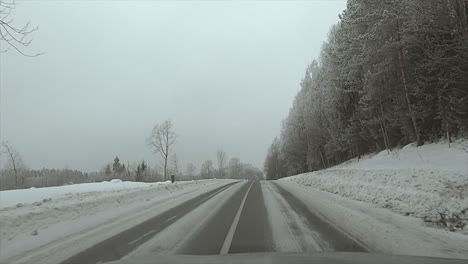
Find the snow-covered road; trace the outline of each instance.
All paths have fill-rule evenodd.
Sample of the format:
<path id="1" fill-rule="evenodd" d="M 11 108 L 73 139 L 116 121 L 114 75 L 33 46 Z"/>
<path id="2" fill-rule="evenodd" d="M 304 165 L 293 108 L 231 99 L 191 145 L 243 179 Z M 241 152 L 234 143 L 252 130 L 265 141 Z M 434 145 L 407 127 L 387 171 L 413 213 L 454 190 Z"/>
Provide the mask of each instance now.
<path id="1" fill-rule="evenodd" d="M 371 204 L 356 201 L 327 192 L 285 181 L 257 181 L 207 180 L 203 181 L 122 188 L 118 187 L 105 191 L 64 193 L 38 205 L 36 199 L 49 199 L 39 195 L 19 207 L 11 206 L 3 207 L 0 211 L 2 226 L 1 262 L 16 263 L 92 263 L 157 254 L 226 254 L 246 252 L 295 252 L 308 253 L 328 251 L 368 252 L 468 259 L 468 236 L 423 226 L 418 218 L 409 218 Z M 126 183 L 106 183 L 122 185 Z M 9 195 L 2 194 L 6 200 Z"/>
<path id="2" fill-rule="evenodd" d="M 83 250 L 91 245 L 125 230 L 179 204 L 191 199 L 196 196 L 234 181 L 228 180 L 210 180 L 179 182 L 172 184 L 168 182 L 160 183 L 145 183 L 123 182 L 117 181 L 83 184 L 22 190 L 0 191 L 0 262 L 8 262 L 21 259 L 16 256 L 20 256 L 28 262 L 29 257 L 54 256 L 54 252 L 58 254 L 58 258 Z"/>

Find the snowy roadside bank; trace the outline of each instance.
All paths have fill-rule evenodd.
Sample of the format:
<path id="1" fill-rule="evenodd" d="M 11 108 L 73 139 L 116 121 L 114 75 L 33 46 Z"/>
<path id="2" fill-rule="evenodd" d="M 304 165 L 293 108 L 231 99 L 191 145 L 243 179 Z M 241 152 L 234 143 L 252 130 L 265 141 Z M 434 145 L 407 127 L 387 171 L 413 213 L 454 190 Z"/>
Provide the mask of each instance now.
<path id="1" fill-rule="evenodd" d="M 11 262 L 9 258 L 28 251 L 34 251 L 48 244 L 67 244 L 64 242 L 73 240 L 74 236 L 81 237 L 88 233 L 93 235 L 85 239 L 81 238 L 76 241 L 73 247 L 65 249 L 78 250 L 82 247 L 86 247 L 110 236 L 116 234 L 153 216 L 162 210 L 166 210 L 205 192 L 234 181 L 230 180 L 203 180 L 199 181 L 178 182 L 175 184 L 155 183 L 109 182 L 71 185 L 67 186 L 20 190 L 0 192 L 1 197 L 5 204 L 0 210 L 1 233 L 0 244 L 0 261 L 6 261 Z M 13 198 L 23 202 L 19 207 L 14 206 Z M 43 250 L 43 254 L 50 254 L 49 250 Z M 98 231 L 106 227 L 110 227 L 105 231 Z"/>
<path id="2" fill-rule="evenodd" d="M 444 226 L 449 230 L 468 234 L 468 140 L 459 140 L 451 145 L 450 149 L 446 143 L 429 144 L 419 147 L 409 145 L 389 153 L 384 151 L 375 155 L 365 157 L 359 161 L 353 160 L 326 170 L 308 173 L 281 179 L 279 182 L 292 182 L 332 193 L 355 200 L 370 203 L 382 208 L 386 208 L 403 215 L 421 218 L 430 225 Z"/>
<path id="3" fill-rule="evenodd" d="M 72 196 L 77 194 L 81 194 L 99 192 L 99 196 L 101 197 L 108 194 L 112 195 L 121 191 L 131 191 L 137 189 L 152 188 L 162 186 L 170 186 L 171 181 L 150 183 L 124 181 L 117 179 L 112 179 L 114 180 L 92 183 L 86 183 L 60 186 L 50 187 L 22 189 L 0 191 L 0 210 L 10 207 L 21 207 L 27 204 L 34 204 L 49 202 L 57 198 L 61 199 L 65 196 Z M 180 182 L 175 182 L 179 185 L 191 184 L 196 181 L 182 181 Z"/>
<path id="4" fill-rule="evenodd" d="M 421 256 L 468 259 L 468 236 L 458 233 L 454 233 L 446 230 L 423 227 L 421 219 L 401 215 L 365 202 L 355 201 L 338 195 L 286 181 L 277 181 L 278 186 L 289 192 L 299 199 L 315 214 L 334 226 L 339 230 L 364 244 L 373 252 L 388 254 Z"/>

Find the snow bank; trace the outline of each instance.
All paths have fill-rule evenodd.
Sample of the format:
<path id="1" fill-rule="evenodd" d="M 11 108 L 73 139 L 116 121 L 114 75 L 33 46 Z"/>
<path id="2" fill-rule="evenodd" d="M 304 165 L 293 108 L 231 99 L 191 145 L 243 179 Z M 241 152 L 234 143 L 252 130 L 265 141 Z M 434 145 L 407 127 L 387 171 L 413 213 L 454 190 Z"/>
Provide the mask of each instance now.
<path id="1" fill-rule="evenodd" d="M 428 144 L 420 147 L 409 145 L 389 153 L 384 151 L 377 154 L 368 156 L 358 161 L 353 160 L 329 169 L 295 176 L 282 179 L 279 181 L 289 181 L 312 187 L 356 200 L 371 203 L 394 211 L 404 215 L 420 217 L 430 222 L 440 223 L 443 216 L 454 217 L 455 221 L 464 221 L 468 216 L 468 174 L 468 140 L 460 140 L 450 146 L 445 143 Z M 454 225 L 447 225 L 453 231 L 463 227 L 466 222 L 460 222 L 458 228 Z"/>
<path id="2" fill-rule="evenodd" d="M 400 149 L 396 149 L 389 153 L 383 151 L 374 155 L 367 155 L 359 160 L 353 159 L 340 165 L 334 167 L 334 169 L 359 169 L 363 170 L 386 169 L 404 169 L 439 170 L 448 171 L 456 173 L 468 173 L 468 140 L 457 140 L 449 146 L 446 142 L 442 142 L 433 144 L 427 144 L 417 148 L 414 144 L 410 144 Z"/>
<path id="3" fill-rule="evenodd" d="M 94 183 L 86 183 L 69 185 L 52 187 L 36 188 L 12 190 L 0 191 L 0 209 L 11 207 L 20 206 L 33 203 L 47 201 L 63 196 L 72 195 L 77 193 L 104 192 L 123 190 L 143 188 L 150 188 L 172 184 L 170 181 L 150 183 L 123 181 L 119 179 L 113 179 L 110 181 L 106 181 Z M 185 184 L 190 182 L 175 182 L 178 184 Z"/>

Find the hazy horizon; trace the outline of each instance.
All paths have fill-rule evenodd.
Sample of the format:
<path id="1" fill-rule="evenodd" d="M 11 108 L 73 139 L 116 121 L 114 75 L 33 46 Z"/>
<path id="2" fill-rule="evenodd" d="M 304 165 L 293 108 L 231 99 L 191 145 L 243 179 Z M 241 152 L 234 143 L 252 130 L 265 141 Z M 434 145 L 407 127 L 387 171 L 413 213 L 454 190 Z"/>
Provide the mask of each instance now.
<path id="1" fill-rule="evenodd" d="M 18 26 L 27 21 L 40 28 L 33 36 L 33 43 L 25 51 L 29 53 L 46 52 L 37 58 L 23 57 L 12 50 L 0 54 L 1 140 L 6 140 L 19 151 L 29 168 L 67 168 L 85 171 L 97 171 L 118 156 L 122 162 L 131 164 L 144 158 L 152 167 L 162 159 L 148 148 L 145 141 L 154 125 L 168 119 L 173 121 L 178 138 L 175 149 L 183 173 L 188 162 L 193 162 L 199 171 L 202 161 L 209 159 L 216 161 L 215 151 L 222 148 L 229 159 L 233 157 L 262 169 L 267 149 L 280 129 L 282 121 L 287 115 L 307 65 L 317 56 L 331 26 L 338 21 L 338 15 L 346 6 L 346 1 L 250 2 L 189 2 L 65 1 L 18 1 L 13 16 Z"/>

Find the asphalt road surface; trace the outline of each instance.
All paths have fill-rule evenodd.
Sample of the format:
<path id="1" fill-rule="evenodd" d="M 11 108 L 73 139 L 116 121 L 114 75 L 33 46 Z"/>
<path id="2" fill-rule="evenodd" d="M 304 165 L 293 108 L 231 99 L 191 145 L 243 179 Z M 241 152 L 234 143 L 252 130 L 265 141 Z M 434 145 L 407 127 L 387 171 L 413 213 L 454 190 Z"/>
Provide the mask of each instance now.
<path id="1" fill-rule="evenodd" d="M 366 252 L 365 247 L 347 236 L 310 211 L 304 203 L 280 187 L 273 183 L 262 181 L 241 181 L 236 183 L 231 183 L 196 197 L 128 230 L 90 247 L 63 262 L 64 263 L 101 263 L 128 257 L 129 255 L 160 254 L 208 255 L 260 252 L 281 251 L 309 252 L 322 251 L 335 251 Z"/>

